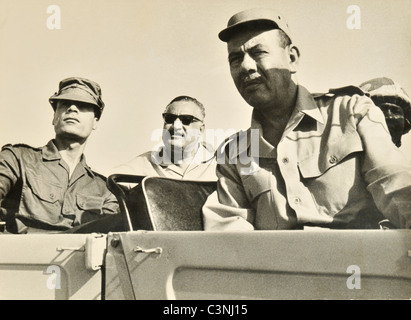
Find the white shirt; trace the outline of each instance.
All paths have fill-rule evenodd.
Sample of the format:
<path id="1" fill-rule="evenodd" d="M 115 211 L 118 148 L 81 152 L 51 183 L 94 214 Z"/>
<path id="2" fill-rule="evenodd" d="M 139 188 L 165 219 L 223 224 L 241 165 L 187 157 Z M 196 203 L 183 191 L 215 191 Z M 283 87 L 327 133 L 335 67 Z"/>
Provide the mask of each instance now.
<path id="1" fill-rule="evenodd" d="M 193 158 L 184 160 L 189 162 L 189 165 L 183 167 L 168 161 L 164 161 L 165 157 L 163 157 L 164 151 L 164 145 L 157 150 L 147 152 L 137 156 L 129 161 L 112 169 L 110 174 L 129 174 L 141 176 L 157 176 L 177 179 L 207 181 L 216 181 L 216 163 L 213 150 L 200 144 Z"/>

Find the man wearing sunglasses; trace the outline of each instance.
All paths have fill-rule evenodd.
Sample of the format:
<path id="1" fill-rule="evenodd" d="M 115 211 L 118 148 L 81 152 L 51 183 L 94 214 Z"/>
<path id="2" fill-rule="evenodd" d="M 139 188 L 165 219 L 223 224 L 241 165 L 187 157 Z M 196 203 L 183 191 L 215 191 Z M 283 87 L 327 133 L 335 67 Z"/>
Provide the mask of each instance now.
<path id="1" fill-rule="evenodd" d="M 166 107 L 162 115 L 163 120 L 162 139 L 162 143 L 160 147 L 142 154 L 132 159 L 132 160 L 113 169 L 111 173 L 129 174 L 143 176 L 156 176 L 187 180 L 216 181 L 214 151 L 211 147 L 204 143 L 202 138 L 205 127 L 204 121 L 205 115 L 205 108 L 197 99 L 187 96 L 178 96 L 171 101 Z"/>

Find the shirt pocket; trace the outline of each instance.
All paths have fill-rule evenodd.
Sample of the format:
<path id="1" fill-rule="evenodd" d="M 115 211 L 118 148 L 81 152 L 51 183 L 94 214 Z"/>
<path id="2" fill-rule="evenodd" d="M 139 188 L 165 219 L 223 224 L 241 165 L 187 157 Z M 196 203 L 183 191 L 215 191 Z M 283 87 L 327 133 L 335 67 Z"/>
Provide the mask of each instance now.
<path id="1" fill-rule="evenodd" d="M 62 192 L 62 188 L 54 183 L 44 179 L 43 177 L 40 177 L 33 173 L 27 171 L 26 175 L 27 181 L 28 186 L 33 194 L 43 202 L 45 202 L 53 204 L 61 199 Z"/>
<path id="2" fill-rule="evenodd" d="M 102 197 L 87 195 L 77 194 L 76 197 L 76 203 L 78 207 L 81 211 L 98 215 L 102 214 L 103 201 Z"/>
<path id="3" fill-rule="evenodd" d="M 351 157 L 355 157 L 355 154 L 363 151 L 363 147 L 361 139 L 357 132 L 355 131 L 344 135 L 336 142 L 327 146 L 318 154 L 314 154 L 307 158 L 298 162 L 298 166 L 300 173 L 303 178 L 312 178 L 319 177 L 332 168 L 336 166 L 345 160 Z"/>

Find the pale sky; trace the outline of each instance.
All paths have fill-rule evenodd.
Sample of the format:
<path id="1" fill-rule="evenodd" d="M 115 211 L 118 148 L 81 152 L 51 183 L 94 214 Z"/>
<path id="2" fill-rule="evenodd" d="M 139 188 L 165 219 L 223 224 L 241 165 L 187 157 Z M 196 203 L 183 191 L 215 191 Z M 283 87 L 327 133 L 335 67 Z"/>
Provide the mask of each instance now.
<path id="1" fill-rule="evenodd" d="M 411 95 L 411 0 L 278 0 L 81 0 L 0 0 L 0 145 L 11 143 L 25 143 L 37 147 L 45 145 L 55 135 L 51 124 L 53 113 L 47 99 L 57 90 L 59 81 L 69 76 L 80 76 L 94 80 L 101 85 L 106 106 L 98 128 L 92 134 L 85 151 L 88 163 L 95 171 L 105 174 L 113 167 L 127 161 L 137 155 L 152 149 L 160 141 L 151 139 L 152 133 L 162 126 L 161 114 L 168 102 L 178 95 L 190 95 L 201 101 L 206 107 L 206 128 L 225 132 L 248 128 L 252 108 L 242 100 L 231 79 L 227 61 L 226 45 L 216 36 L 235 12 L 254 7 L 277 8 L 287 19 L 293 33 L 293 41 L 299 47 L 301 54 L 298 82 L 314 93 L 351 84 L 357 85 L 368 79 L 381 76 L 389 77 L 401 84 L 407 93 Z M 61 16 L 61 29 L 48 29 L 47 24 L 49 5 L 58 5 Z M 346 11 L 351 4 L 360 8 L 360 29 L 349 29 L 346 24 L 351 14 Z M 403 137 L 402 151 L 411 159 L 411 133 Z"/>

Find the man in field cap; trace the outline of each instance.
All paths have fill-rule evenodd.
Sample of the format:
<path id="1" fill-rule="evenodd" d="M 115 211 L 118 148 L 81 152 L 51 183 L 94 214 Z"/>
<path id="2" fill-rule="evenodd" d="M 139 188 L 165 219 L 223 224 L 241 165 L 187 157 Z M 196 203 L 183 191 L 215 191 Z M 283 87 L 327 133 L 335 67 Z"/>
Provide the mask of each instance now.
<path id="1" fill-rule="evenodd" d="M 71 77 L 61 81 L 58 90 L 49 100 L 54 112 L 52 123 L 55 131 L 55 138 L 49 141 L 45 146 L 37 148 L 23 144 L 5 145 L 0 153 L 0 221 L 6 224 L 7 232 L 14 233 L 49 232 L 55 232 L 67 230 L 75 226 L 101 218 L 118 212 L 118 204 L 114 195 L 107 189 L 105 178 L 91 169 L 86 163 L 84 152 L 88 139 L 92 131 L 96 129 L 104 107 L 100 85 L 95 82 L 87 79 L 76 77 Z"/>
<path id="2" fill-rule="evenodd" d="M 411 167 L 403 154 L 392 142 L 382 112 L 362 90 L 355 85 L 330 90 L 324 93 L 313 94 L 296 81 L 299 65 L 300 52 L 294 44 L 289 26 L 282 15 L 271 9 L 251 9 L 234 14 L 229 20 L 226 27 L 218 34 L 220 40 L 226 43 L 231 76 L 241 96 L 253 109 L 250 129 L 234 135 L 220 146 L 218 153 L 225 161 L 218 161 L 216 172 L 218 177 L 217 190 L 209 196 L 203 208 L 203 218 L 205 231 L 304 229 L 310 227 L 321 227 L 337 229 L 367 229 L 380 228 L 383 221 L 388 219 L 396 228 L 411 228 Z"/>
<path id="3" fill-rule="evenodd" d="M 360 88 L 369 94 L 374 103 L 382 110 L 385 116 L 386 122 L 392 138 L 393 143 L 399 148 L 401 145 L 401 137 L 410 131 L 411 127 L 411 101 L 409 96 L 399 84 L 392 79 L 385 77 L 381 77 L 372 79 L 360 84 Z"/>
<path id="4" fill-rule="evenodd" d="M 102 93 L 99 84 L 93 81 L 86 79 L 78 77 L 71 77 L 61 81 L 59 85 L 59 91 L 49 98 L 49 101 L 55 111 L 57 104 L 58 100 L 68 100 L 81 102 L 95 106 L 95 112 L 98 119 L 99 119 L 103 111 L 105 105 L 102 99 Z"/>
<path id="5" fill-rule="evenodd" d="M 245 10 L 238 13 L 232 16 L 229 20 L 226 28 L 221 31 L 218 35 L 219 39 L 225 42 L 228 42 L 232 36 L 238 34 L 238 33 L 249 32 L 256 29 L 278 29 L 283 31 L 288 37 L 291 41 L 291 32 L 288 24 L 284 16 L 280 13 L 271 9 L 259 8 L 255 8 L 253 9 Z"/>

